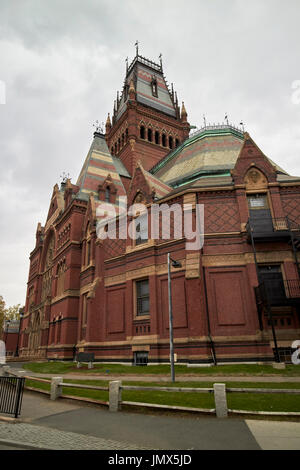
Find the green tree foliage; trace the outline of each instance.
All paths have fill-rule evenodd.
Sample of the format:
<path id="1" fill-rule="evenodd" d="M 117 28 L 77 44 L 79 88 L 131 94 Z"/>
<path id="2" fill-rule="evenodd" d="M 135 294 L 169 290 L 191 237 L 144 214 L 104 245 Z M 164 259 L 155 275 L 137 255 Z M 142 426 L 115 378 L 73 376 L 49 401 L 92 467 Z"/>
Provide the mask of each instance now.
<path id="1" fill-rule="evenodd" d="M 0 295 L 0 337 L 3 330 L 4 322 L 4 321 L 8 320 L 12 321 L 13 320 L 19 320 L 20 318 L 20 314 L 19 312 L 20 308 L 20 304 L 16 304 L 16 305 L 10 307 L 6 307 L 5 302 L 3 298 L 4 297 Z"/>
<path id="2" fill-rule="evenodd" d="M 19 320 L 20 316 L 19 312 L 20 308 L 20 304 L 16 304 L 16 305 L 6 308 L 5 309 L 5 320 Z"/>

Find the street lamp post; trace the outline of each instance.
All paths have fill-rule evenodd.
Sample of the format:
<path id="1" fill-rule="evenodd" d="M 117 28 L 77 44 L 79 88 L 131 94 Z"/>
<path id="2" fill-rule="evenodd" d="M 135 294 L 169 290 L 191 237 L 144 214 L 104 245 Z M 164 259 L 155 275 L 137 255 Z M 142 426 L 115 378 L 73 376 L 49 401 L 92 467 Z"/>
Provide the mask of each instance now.
<path id="1" fill-rule="evenodd" d="M 168 291 L 169 313 L 169 329 L 170 349 L 170 353 L 171 375 L 171 381 L 175 383 L 175 379 L 174 356 L 174 352 L 173 331 L 173 320 L 172 301 L 171 278 L 171 262 L 173 267 L 178 268 L 182 266 L 180 262 L 174 260 L 170 257 L 170 253 L 169 252 L 167 256 L 168 262 Z"/>

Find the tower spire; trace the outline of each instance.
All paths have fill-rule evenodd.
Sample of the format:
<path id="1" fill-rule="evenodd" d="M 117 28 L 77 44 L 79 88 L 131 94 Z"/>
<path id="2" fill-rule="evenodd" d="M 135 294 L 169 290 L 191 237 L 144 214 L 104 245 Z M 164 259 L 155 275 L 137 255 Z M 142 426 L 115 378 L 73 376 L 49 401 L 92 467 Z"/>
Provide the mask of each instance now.
<path id="1" fill-rule="evenodd" d="M 110 114 L 109 112 L 107 117 L 106 124 L 106 134 L 108 134 L 111 128 L 111 125 Z"/>
<path id="2" fill-rule="evenodd" d="M 184 102 L 182 102 L 181 115 L 181 121 L 183 122 L 187 122 L 187 112 L 185 107 Z"/>

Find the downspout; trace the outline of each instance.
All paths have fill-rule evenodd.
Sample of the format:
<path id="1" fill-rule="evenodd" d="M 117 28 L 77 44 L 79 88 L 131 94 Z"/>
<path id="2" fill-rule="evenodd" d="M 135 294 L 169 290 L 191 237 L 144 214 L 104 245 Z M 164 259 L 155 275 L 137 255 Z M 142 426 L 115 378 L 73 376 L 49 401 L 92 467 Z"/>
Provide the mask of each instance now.
<path id="1" fill-rule="evenodd" d="M 204 266 L 202 266 L 203 278 L 204 285 L 205 301 L 205 307 L 207 319 L 208 335 L 210 342 L 211 352 L 213 360 L 215 367 L 217 364 L 217 360 L 216 356 L 214 343 L 211 334 L 210 323 L 208 305 L 208 301 L 207 292 L 206 281 L 205 270 Z"/>
<path id="2" fill-rule="evenodd" d="M 216 367 L 217 364 L 217 360 L 215 350 L 215 346 L 211 335 L 210 322 L 208 304 L 207 288 L 206 284 L 206 280 L 205 269 L 203 265 L 202 266 L 203 279 L 204 287 L 205 303 L 205 307 L 207 323 L 208 332 L 208 336 L 210 343 L 211 354 L 212 356 L 213 362 Z M 199 194 L 198 192 L 196 193 L 197 205 L 199 204 Z M 203 249 L 202 247 L 201 253 L 203 254 Z"/>

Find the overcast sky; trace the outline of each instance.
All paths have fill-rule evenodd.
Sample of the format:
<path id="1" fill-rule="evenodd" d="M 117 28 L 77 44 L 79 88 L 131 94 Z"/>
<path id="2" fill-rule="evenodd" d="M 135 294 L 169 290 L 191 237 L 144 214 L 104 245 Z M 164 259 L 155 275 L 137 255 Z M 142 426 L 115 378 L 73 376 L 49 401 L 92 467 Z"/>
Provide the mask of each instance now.
<path id="1" fill-rule="evenodd" d="M 208 122 L 222 122 L 227 112 L 231 123 L 238 124 L 243 119 L 247 130 L 265 154 L 291 174 L 300 175 L 300 104 L 292 86 L 300 77 L 299 62 L 300 26 L 300 0 L 293 0 L 178 0 L 0 0 L 0 101 L 4 82 L 6 91 L 6 104 L 0 104 L 0 212 L 0 292 L 8 305 L 25 302 L 30 250 L 34 249 L 36 225 L 39 221 L 44 225 L 54 184 L 61 181 L 60 175 L 64 172 L 69 173 L 75 184 L 92 139 L 95 120 L 104 121 L 112 109 L 117 90 L 122 88 L 126 56 L 131 60 L 135 53 L 134 42 L 139 39 L 141 54 L 156 61 L 162 52 L 164 71 L 169 83 L 174 82 L 180 101 L 184 100 L 190 124 L 201 127 L 204 113 Z"/>

